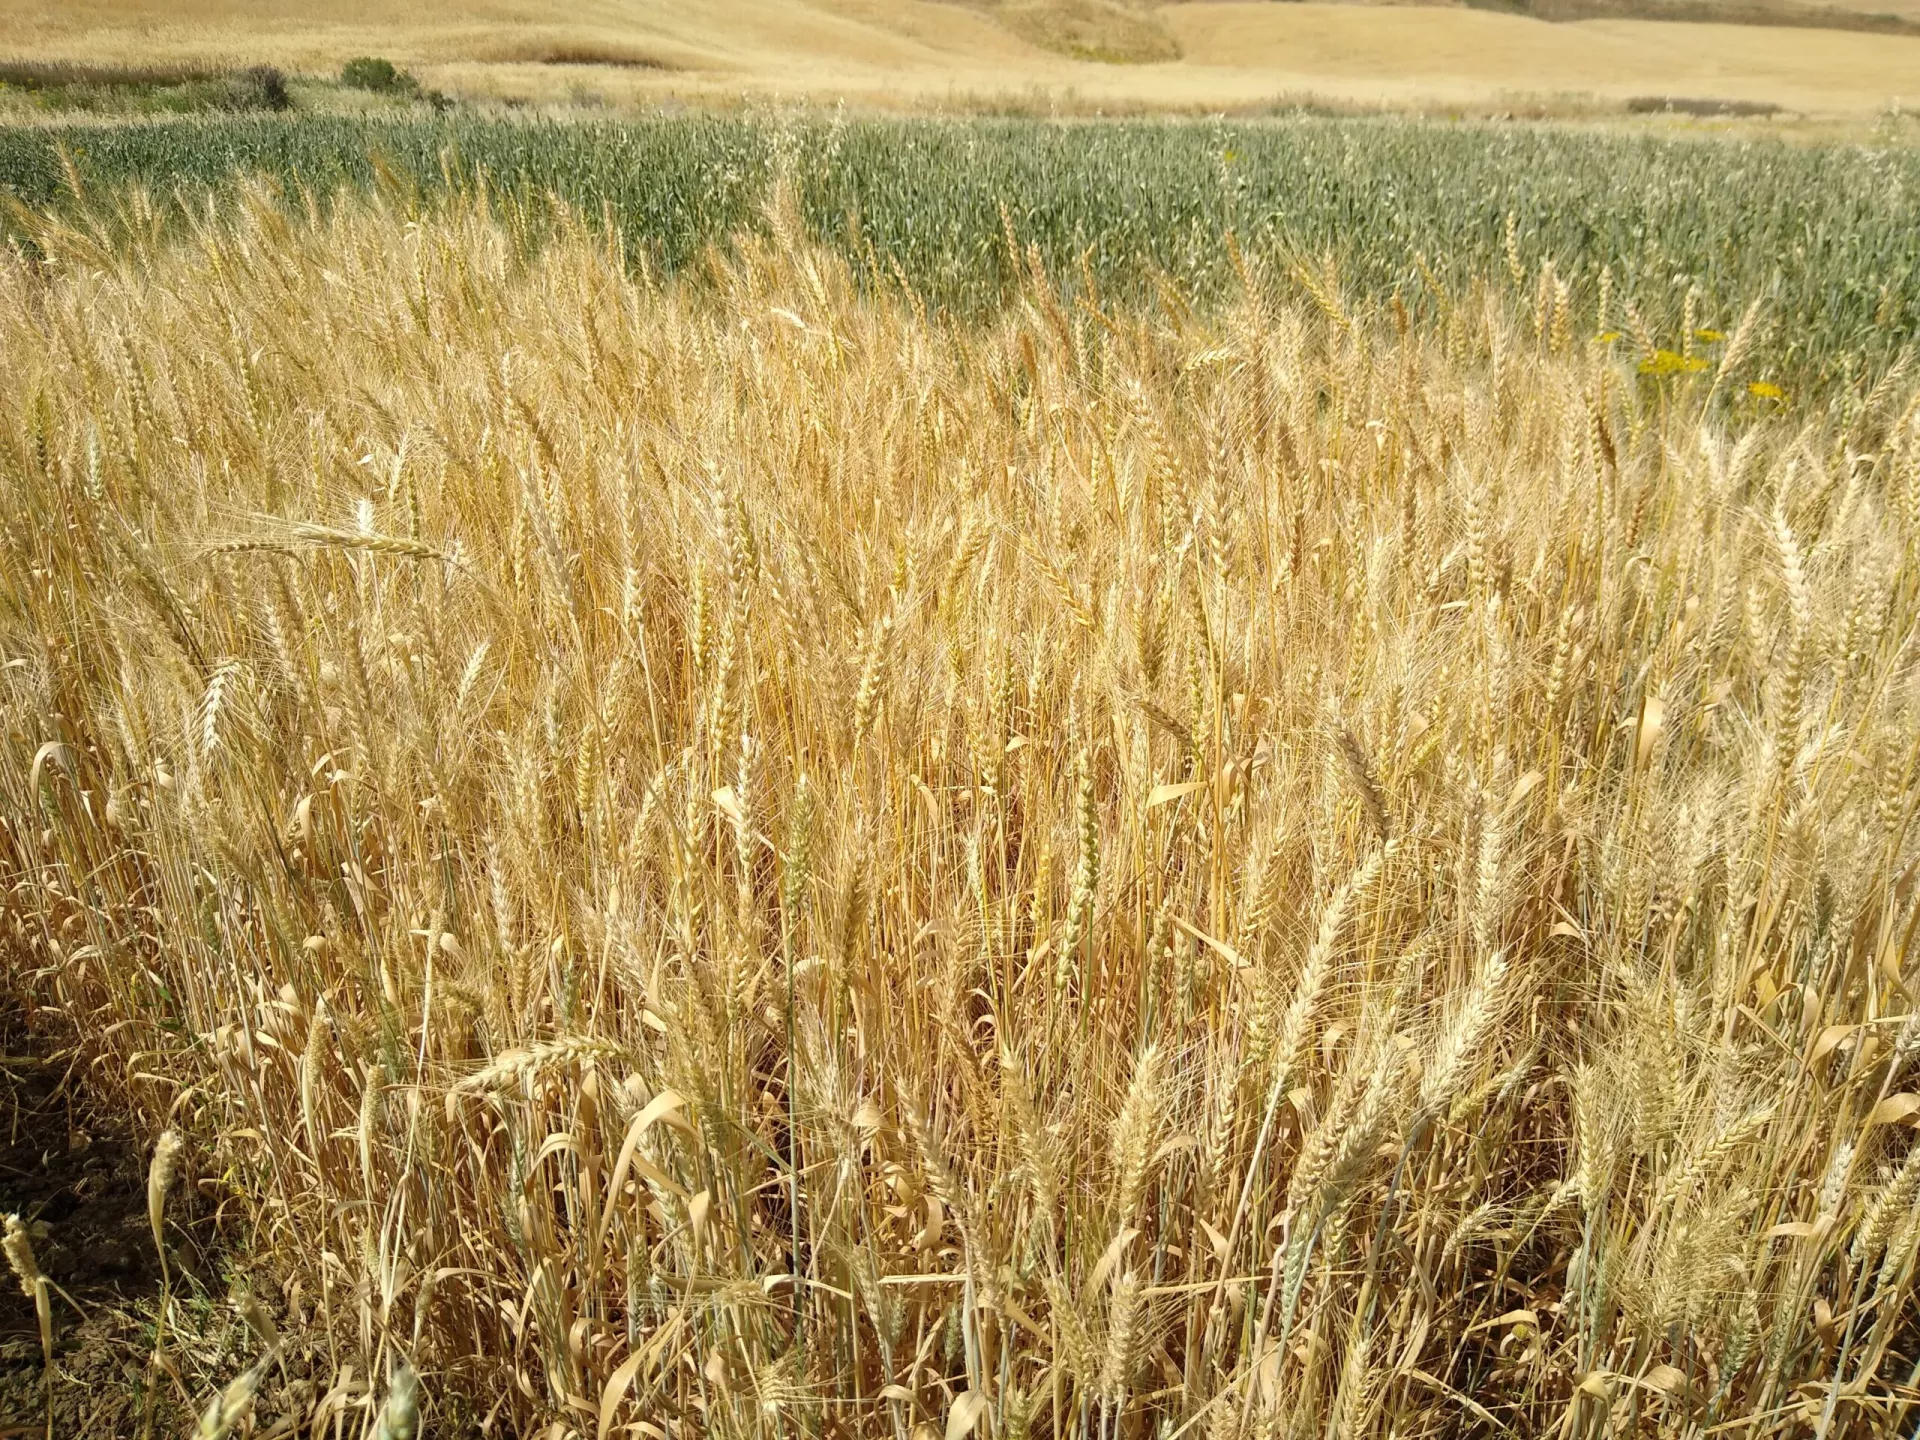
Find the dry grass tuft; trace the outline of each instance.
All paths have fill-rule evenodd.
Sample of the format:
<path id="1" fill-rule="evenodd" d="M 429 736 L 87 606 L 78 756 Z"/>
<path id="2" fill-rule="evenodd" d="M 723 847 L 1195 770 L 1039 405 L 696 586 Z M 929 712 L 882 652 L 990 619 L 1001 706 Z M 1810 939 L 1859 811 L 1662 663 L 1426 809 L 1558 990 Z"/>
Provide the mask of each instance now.
<path id="1" fill-rule="evenodd" d="M 1153 7 L 1138 0 L 993 0 L 990 11 L 1006 28 L 1030 43 L 1075 59 L 1115 64 L 1131 64 L 1174 61 L 1180 58 L 1179 41 Z"/>
<path id="2" fill-rule="evenodd" d="M 1691 373 L 1642 374 L 1585 338 L 1548 275 L 1519 277 L 1544 318 L 1460 303 L 1433 329 L 1380 325 L 1317 278 L 1305 304 L 1259 280 L 1214 318 L 1077 303 L 1036 282 L 994 323 L 951 326 L 802 245 L 746 243 L 699 284 L 653 288 L 581 225 L 529 255 L 477 204 L 412 215 L 352 202 L 300 226 L 264 198 L 192 239 L 107 250 L 49 228 L 44 260 L 0 259 L 1 930 L 8 981 L 75 1025 L 105 1082 L 183 1144 L 295 1330 L 363 1378 L 309 1402 L 396 1435 L 451 1433 L 467 1396 L 506 1433 L 970 1434 L 1452 1435 L 1492 1422 L 1534 1435 L 1729 1425 L 1890 1434 L 1914 1396 L 1916 767 L 1920 762 L 1920 409 L 1894 386 L 1840 412 L 1771 417 Z M 251 1370 L 207 1414 L 215 1430 L 243 1422 Z M 151 1191 L 157 1242 L 177 1153 Z"/>

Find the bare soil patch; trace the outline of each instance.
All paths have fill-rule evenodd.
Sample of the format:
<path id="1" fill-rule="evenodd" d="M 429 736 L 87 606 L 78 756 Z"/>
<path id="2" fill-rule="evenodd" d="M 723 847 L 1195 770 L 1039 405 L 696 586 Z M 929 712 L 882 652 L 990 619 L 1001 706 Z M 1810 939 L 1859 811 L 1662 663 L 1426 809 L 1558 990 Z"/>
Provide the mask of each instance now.
<path id="1" fill-rule="evenodd" d="M 31 1033 L 18 1010 L 0 1011 L 0 1209 L 19 1214 L 29 1229 L 37 1261 L 58 1288 L 53 1297 L 55 1337 L 54 1417 L 56 1434 L 118 1435 L 126 1433 L 127 1402 L 135 1400 L 151 1340 L 142 1343 L 139 1309 L 158 1296 L 159 1266 L 147 1228 L 142 1148 L 122 1117 L 86 1103 L 79 1090 L 80 1058 Z M 40 1433 L 45 1422 L 43 1362 L 35 1308 L 9 1276 L 0 1288 L 0 1436 Z"/>
<path id="2" fill-rule="evenodd" d="M 17 1213 L 28 1228 L 37 1262 L 53 1284 L 54 1362 L 50 1383 L 45 1369 L 35 1308 L 11 1275 L 0 1276 L 0 1440 L 47 1433 L 50 1403 L 53 1435 L 97 1438 L 184 1433 L 232 1360 L 227 1353 L 234 1326 L 215 1297 L 221 1294 L 215 1215 L 194 1186 L 178 1186 L 170 1200 L 167 1237 L 174 1276 L 173 1333 L 160 1366 L 151 1364 L 162 1279 L 146 1212 L 147 1142 L 124 1113 L 86 1093 L 84 1060 L 49 1026 L 30 1026 L 19 1008 L 0 1006 L 0 1212 Z"/>

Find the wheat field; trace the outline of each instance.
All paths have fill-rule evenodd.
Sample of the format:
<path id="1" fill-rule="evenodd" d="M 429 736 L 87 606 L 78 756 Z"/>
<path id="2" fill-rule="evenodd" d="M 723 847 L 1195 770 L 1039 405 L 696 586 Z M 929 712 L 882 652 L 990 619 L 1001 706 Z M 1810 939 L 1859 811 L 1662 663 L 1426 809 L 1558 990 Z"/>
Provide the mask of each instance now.
<path id="1" fill-rule="evenodd" d="M 1246 121 L 872 118 L 834 112 L 737 116 L 703 113 L 630 121 L 500 120 L 468 115 L 366 119 L 306 116 L 0 128 L 0 242 L 33 243 L 4 197 L 35 211 L 112 210 L 131 189 L 163 198 L 126 228 L 175 234 L 181 214 L 223 209 L 245 179 L 274 184 L 294 211 L 385 185 L 405 208 L 482 188 L 517 246 L 539 243 L 553 198 L 617 231 L 627 263 L 674 276 L 696 269 L 707 247 L 763 225 L 764 199 L 776 169 L 785 166 L 808 234 L 845 257 L 863 277 L 902 280 L 932 309 L 983 317 L 1004 306 L 1028 267 L 1004 245 L 1006 218 L 1069 295 L 1086 287 L 1128 307 L 1172 280 L 1185 303 L 1209 309 L 1241 283 L 1223 236 L 1270 260 L 1303 251 L 1333 265 L 1347 300 L 1368 307 L 1401 302 L 1423 327 L 1492 275 L 1526 291 L 1547 258 L 1582 315 L 1596 315 L 1607 287 L 1607 330 L 1642 355 L 1702 327 L 1724 332 L 1695 346 L 1715 356 L 1754 298 L 1766 301 L 1747 344 L 1746 379 L 1774 382 L 1808 402 L 1867 395 L 1920 334 L 1920 147 L 1723 143 L 1526 124 L 1453 126 L 1389 117 L 1296 116 Z"/>
<path id="2" fill-rule="evenodd" d="M 568 214 L 531 250 L 471 195 L 412 210 L 388 194 L 295 215 L 260 190 L 186 234 L 48 219 L 0 261 L 1 954 L 7 988 L 84 1046 L 90 1078 L 155 1137 L 148 1209 L 156 1242 L 197 1215 L 252 1287 L 213 1371 L 187 1364 L 198 1290 L 174 1271 L 148 1311 L 156 1357 L 114 1435 L 179 1389 L 205 1435 L 994 1436 L 1880 1435 L 1911 1421 L 1919 1365 L 1915 809 L 1920 799 L 1920 406 L 1899 372 L 1828 411 L 1773 394 L 1755 319 L 1709 349 L 1694 331 L 1602 340 L 1625 322 L 1535 263 L 1449 302 L 1434 320 L 1347 299 L 1321 267 L 1252 261 L 1219 305 L 1066 297 L 1009 229 L 1022 287 L 997 317 L 961 322 L 815 248 L 780 190 L 765 229 L 672 282 L 631 270 L 595 222 Z M 22 1232 L 7 1254 L 56 1329 Z"/>

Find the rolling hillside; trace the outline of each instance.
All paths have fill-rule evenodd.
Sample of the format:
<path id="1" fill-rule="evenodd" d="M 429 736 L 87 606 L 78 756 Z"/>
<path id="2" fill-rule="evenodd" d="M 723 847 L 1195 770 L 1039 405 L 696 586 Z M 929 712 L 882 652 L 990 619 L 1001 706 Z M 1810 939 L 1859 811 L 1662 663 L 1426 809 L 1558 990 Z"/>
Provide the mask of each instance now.
<path id="1" fill-rule="evenodd" d="M 386 54 L 454 93 L 508 99 L 602 103 L 767 94 L 885 104 L 1069 103 L 1077 107 L 1239 108 L 1308 96 L 1345 102 L 1479 105 L 1526 98 L 1615 103 L 1647 96 L 1767 104 L 1815 115 L 1867 115 L 1920 97 L 1920 0 L 1866 0 L 1845 12 L 1850 22 L 1917 33 L 1701 22 L 1701 15 L 1819 19 L 1825 10 L 1794 0 L 1515 0 L 1537 11 L 1599 17 L 1553 21 L 1515 10 L 1448 6 L 1272 4 L 1249 0 L 1151 7 L 1122 0 L 589 0 L 562 6 L 551 0 L 423 0 L 404 12 L 363 0 L 0 0 L 0 49 L 27 60 L 272 62 L 296 71 L 328 72 L 356 53 Z M 1689 17 L 1674 23 L 1639 18 L 1650 9 Z"/>

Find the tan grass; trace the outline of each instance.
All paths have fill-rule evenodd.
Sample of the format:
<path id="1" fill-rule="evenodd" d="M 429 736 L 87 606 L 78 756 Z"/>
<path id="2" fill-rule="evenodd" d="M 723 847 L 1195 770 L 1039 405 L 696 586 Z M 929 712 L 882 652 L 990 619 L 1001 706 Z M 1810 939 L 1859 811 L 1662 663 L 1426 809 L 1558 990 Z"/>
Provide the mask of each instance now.
<path id="1" fill-rule="evenodd" d="M 821 1434 L 1465 1434 L 1488 1419 L 1532 1435 L 1793 1421 L 1864 1436 L 1910 1424 L 1916 1167 L 1912 1137 L 1920 435 L 1906 395 L 1778 419 L 1711 375 L 1646 376 L 1570 318 L 1532 322 L 1537 273 L 1402 332 L 1327 287 L 1261 280 L 1219 313 L 1091 305 L 1034 280 L 1000 320 L 949 325 L 801 244 L 752 243 L 681 286 L 637 282 L 588 228 L 566 224 L 531 258 L 476 204 L 411 215 L 349 202 L 308 227 L 262 199 L 183 244 L 132 240 L 114 252 L 48 228 L 43 260 L 0 260 L 1 928 L 8 983 L 68 1018 L 109 1088 L 193 1153 L 155 1152 L 155 1241 L 176 1165 L 206 1177 L 260 1290 L 305 1298 L 282 1320 L 387 1387 L 383 1434 L 435 1433 L 491 1406 L 504 1433 Z M 254 1392 L 238 1381 L 206 1423 L 240 1423 Z"/>

